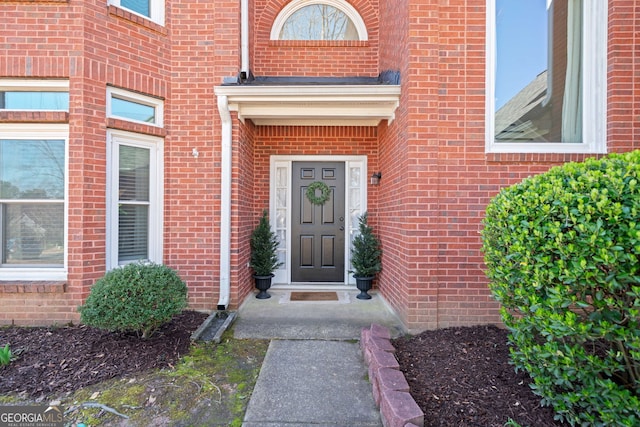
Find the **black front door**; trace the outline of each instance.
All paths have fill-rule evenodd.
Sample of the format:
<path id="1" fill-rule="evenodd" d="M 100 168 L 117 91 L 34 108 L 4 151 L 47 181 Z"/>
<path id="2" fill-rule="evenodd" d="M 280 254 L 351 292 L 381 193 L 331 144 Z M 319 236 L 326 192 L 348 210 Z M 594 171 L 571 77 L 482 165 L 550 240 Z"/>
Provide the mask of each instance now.
<path id="1" fill-rule="evenodd" d="M 293 162 L 292 197 L 292 282 L 344 282 L 345 206 L 345 166 L 343 162 Z M 315 204 L 306 196 L 310 184 L 322 181 L 329 189 L 329 198 L 321 204 Z M 322 199 L 322 189 L 315 189 L 316 199 Z"/>

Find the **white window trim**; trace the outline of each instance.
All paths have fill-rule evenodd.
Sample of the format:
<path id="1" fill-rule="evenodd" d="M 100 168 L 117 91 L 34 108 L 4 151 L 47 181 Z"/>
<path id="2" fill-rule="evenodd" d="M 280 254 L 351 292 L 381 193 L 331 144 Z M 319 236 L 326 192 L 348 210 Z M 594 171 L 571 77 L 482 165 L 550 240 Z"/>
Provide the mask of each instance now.
<path id="1" fill-rule="evenodd" d="M 285 265 L 275 271 L 273 280 L 274 284 L 291 284 L 291 256 L 292 238 L 290 230 L 292 229 L 291 218 L 292 194 L 292 163 L 296 161 L 322 161 L 345 162 L 345 168 L 345 246 L 344 250 L 345 258 L 344 285 L 350 285 L 355 284 L 355 280 L 349 272 L 351 264 L 351 246 L 352 234 L 358 232 L 358 223 L 352 223 L 349 211 L 351 205 L 350 200 L 351 193 L 349 183 L 349 177 L 350 169 L 356 167 L 361 169 L 361 184 L 359 194 L 359 204 L 363 213 L 367 210 L 367 187 L 368 183 L 367 162 L 367 156 L 359 156 L 337 155 L 333 156 L 323 155 L 314 156 L 310 155 L 275 155 L 270 157 L 270 197 L 269 216 L 272 229 L 277 232 L 276 215 L 277 208 L 276 203 L 276 172 L 278 168 L 285 168 L 287 172 L 286 228 L 287 232 L 285 246 L 277 249 L 283 253 L 286 260 Z"/>
<path id="2" fill-rule="evenodd" d="M 65 175 L 64 190 L 65 194 L 64 207 L 64 259 L 62 267 L 23 268 L 17 267 L 8 267 L 0 269 L 0 280 L 59 281 L 67 281 L 68 263 L 68 183 L 69 137 L 69 130 L 67 124 L 0 124 L 0 139 L 63 139 L 65 142 Z"/>
<path id="3" fill-rule="evenodd" d="M 341 11 L 353 22 L 358 34 L 358 40 L 363 41 L 368 40 L 368 34 L 365 23 L 360 15 L 355 8 L 345 1 L 341 0 L 294 0 L 285 6 L 280 12 L 274 21 L 270 36 L 270 40 L 278 40 L 283 27 L 286 21 L 297 11 L 307 6 L 315 4 L 319 4 L 331 6 Z"/>
<path id="4" fill-rule="evenodd" d="M 107 86 L 107 102 L 106 113 L 107 117 L 117 118 L 118 119 L 136 123 L 144 124 L 157 127 L 163 127 L 164 106 L 164 102 L 160 99 L 130 91 L 114 87 Z M 139 104 L 151 107 L 155 109 L 155 123 L 150 123 L 112 114 L 112 102 L 113 97 Z"/>
<path id="5" fill-rule="evenodd" d="M 65 79 L 0 79 L 0 91 L 5 91 L 9 92 L 13 91 L 17 92 L 21 91 L 34 92 L 69 92 L 69 81 Z M 6 109 L 3 111 L 64 111 L 62 110 L 20 110 Z"/>
<path id="6" fill-rule="evenodd" d="M 165 4 L 164 0 L 151 0 L 150 9 L 149 11 L 151 16 L 147 16 L 139 13 L 131 9 L 121 6 L 120 0 L 109 0 L 109 4 L 119 7 L 145 19 L 147 19 L 158 24 L 159 25 L 164 26 L 165 22 Z"/>
<path id="7" fill-rule="evenodd" d="M 18 91 L 22 90 L 29 91 L 57 91 L 64 92 L 69 90 L 69 81 L 65 79 L 0 79 L 0 91 Z"/>
<path id="8" fill-rule="evenodd" d="M 163 258 L 163 215 L 164 173 L 163 162 L 164 140 L 161 138 L 124 131 L 109 129 L 107 133 L 107 174 L 106 197 L 107 208 L 106 217 L 106 269 L 110 270 L 119 266 L 118 257 L 118 197 L 114 194 L 119 184 L 119 146 L 123 145 L 150 149 L 150 159 L 149 230 L 149 261 L 162 264 Z"/>
<path id="9" fill-rule="evenodd" d="M 487 0 L 487 28 L 486 97 L 486 122 L 485 137 L 487 153 L 586 153 L 595 154 L 607 152 L 606 140 L 607 114 L 606 96 L 607 92 L 607 46 L 608 2 L 597 0 L 584 0 L 583 49 L 583 143 L 539 143 L 495 142 L 495 96 L 496 50 L 496 23 L 495 18 L 496 0 Z"/>

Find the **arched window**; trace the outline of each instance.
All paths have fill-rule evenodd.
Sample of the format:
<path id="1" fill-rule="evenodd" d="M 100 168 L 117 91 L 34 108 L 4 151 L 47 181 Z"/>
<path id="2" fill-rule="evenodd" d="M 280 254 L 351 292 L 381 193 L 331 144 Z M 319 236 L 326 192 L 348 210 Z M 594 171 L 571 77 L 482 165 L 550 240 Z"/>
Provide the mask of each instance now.
<path id="1" fill-rule="evenodd" d="M 367 40 L 367 31 L 362 19 L 355 9 L 343 0 L 294 0 L 285 7 L 277 17 L 272 28 L 271 40 Z"/>

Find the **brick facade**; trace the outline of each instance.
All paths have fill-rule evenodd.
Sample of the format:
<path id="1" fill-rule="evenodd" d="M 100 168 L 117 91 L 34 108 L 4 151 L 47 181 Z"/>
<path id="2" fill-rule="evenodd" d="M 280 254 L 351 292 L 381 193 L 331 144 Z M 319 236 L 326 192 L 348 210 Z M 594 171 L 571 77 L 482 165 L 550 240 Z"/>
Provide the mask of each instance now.
<path id="1" fill-rule="evenodd" d="M 271 25 L 287 0 L 254 0 L 250 2 L 249 63 L 253 76 L 286 77 L 375 77 L 388 70 L 400 72 L 401 99 L 392 122 L 383 121 L 377 126 L 256 126 L 249 119 L 243 123 L 232 112 L 231 237 L 230 309 L 236 308 L 252 293 L 248 238 L 262 210 L 269 207 L 270 155 L 367 155 L 369 171 L 382 171 L 381 185 L 368 187 L 368 206 L 371 222 L 381 237 L 384 253 L 383 268 L 376 285 L 410 330 L 498 322 L 497 306 L 488 293 L 479 236 L 485 206 L 499 189 L 560 163 L 586 158 L 578 154 L 489 154 L 485 152 L 486 0 L 351 0 L 367 27 L 368 41 L 334 42 L 270 41 Z M 0 323 L 39 324 L 78 322 L 77 309 L 106 268 L 106 141 L 108 128 L 164 137 L 164 201 L 163 262 L 176 269 L 189 286 L 190 307 L 200 310 L 215 310 L 220 294 L 221 123 L 214 89 L 226 78 L 238 75 L 240 64 L 240 1 L 167 1 L 163 26 L 101 0 L 69 1 L 0 1 L 0 78 L 64 78 L 69 80 L 70 105 L 68 114 L 0 111 L 0 123 L 69 123 L 68 188 L 68 276 L 65 282 L 0 281 Z M 607 152 L 626 151 L 639 148 L 640 116 L 639 0 L 610 0 L 608 21 Z M 164 100 L 164 128 L 106 118 L 106 89 L 110 85 Z"/>

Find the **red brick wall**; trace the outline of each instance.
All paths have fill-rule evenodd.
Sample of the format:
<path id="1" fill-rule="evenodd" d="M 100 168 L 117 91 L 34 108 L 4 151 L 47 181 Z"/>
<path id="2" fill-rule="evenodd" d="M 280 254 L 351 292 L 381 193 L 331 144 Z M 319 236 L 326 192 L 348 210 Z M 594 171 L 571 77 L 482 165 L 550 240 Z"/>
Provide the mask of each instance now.
<path id="1" fill-rule="evenodd" d="M 368 155 L 368 170 L 378 170 L 377 153 L 377 129 L 372 127 L 328 127 L 294 126 L 253 127 L 249 122 L 246 126 L 240 126 L 240 142 L 233 155 L 238 154 L 237 175 L 234 171 L 234 179 L 237 183 L 240 205 L 233 208 L 238 210 L 238 226 L 234 228 L 234 253 L 238 254 L 233 263 L 238 266 L 232 281 L 233 306 L 243 301 L 253 289 L 253 281 L 250 269 L 246 267 L 250 254 L 249 241 L 250 235 L 264 209 L 269 209 L 270 169 L 270 158 L 274 155 Z M 377 187 L 371 187 L 368 194 L 369 206 L 372 211 L 377 204 Z M 375 210 L 371 216 L 375 218 Z"/>
<path id="2" fill-rule="evenodd" d="M 378 6 L 376 0 L 356 0 L 350 2 L 362 17 L 367 27 L 369 40 L 363 41 L 270 41 L 270 34 L 273 21 L 281 10 L 288 2 L 284 0 L 255 0 L 255 20 L 256 24 L 251 43 L 252 61 L 251 69 L 256 76 L 302 76 L 315 77 L 320 76 L 345 77 L 362 76 L 375 78 L 378 74 L 378 41 L 379 37 Z"/>
<path id="3" fill-rule="evenodd" d="M 268 209 L 268 200 L 266 203 L 258 193 L 258 189 L 269 188 L 269 179 L 265 183 L 263 177 L 258 180 L 255 168 L 256 160 L 254 154 L 258 129 L 248 121 L 246 126 L 239 126 L 239 143 L 235 145 L 233 155 L 237 160 L 233 175 L 234 187 L 238 191 L 234 193 L 234 200 L 238 202 L 233 204 L 234 216 L 233 230 L 232 265 L 237 267 L 232 270 L 232 280 L 231 297 L 232 307 L 237 307 L 253 289 L 252 271 L 246 266 L 250 259 L 250 250 L 249 243 L 251 234 L 258 222 L 263 209 Z"/>
<path id="4" fill-rule="evenodd" d="M 490 299 L 482 270 L 482 256 L 479 250 L 479 231 L 485 203 L 497 190 L 501 183 L 499 172 L 492 166 L 486 163 L 484 147 L 485 30 L 485 0 L 452 1 L 438 9 L 437 61 L 437 125 L 435 137 L 438 151 L 435 168 L 435 211 L 438 217 L 430 234 L 433 238 L 433 258 L 437 263 L 437 327 L 466 324 L 497 322 L 496 305 Z M 424 141 L 415 141 L 419 147 Z M 424 326 L 418 321 L 417 328 Z"/>
<path id="5" fill-rule="evenodd" d="M 248 259 L 248 238 L 262 210 L 268 206 L 269 156 L 301 154 L 368 155 L 370 171 L 382 171 L 381 185 L 368 189 L 372 225 L 380 232 L 384 249 L 383 268 L 377 286 L 412 330 L 498 321 L 497 304 L 491 300 L 484 275 L 479 233 L 486 204 L 501 188 L 566 161 L 584 159 L 583 155 L 531 154 L 485 154 L 485 0 L 356 0 L 352 2 L 368 26 L 369 42 L 270 42 L 269 34 L 273 20 L 286 2 L 282 0 L 255 0 L 252 7 L 251 64 L 255 76 L 376 76 L 387 69 L 401 71 L 401 104 L 392 123 L 374 127 L 257 127 L 239 124 L 234 115 L 232 189 L 231 308 L 236 307 L 252 290 Z M 237 76 L 240 64 L 239 4 L 238 0 L 168 2 L 165 28 L 95 0 L 86 2 L 0 2 L 0 77 L 62 77 L 70 80 L 69 233 L 69 280 L 65 283 L 2 283 L 1 323 L 45 324 L 78 321 L 76 309 L 105 268 L 105 237 L 106 134 L 108 126 L 165 137 L 165 262 L 179 272 L 189 285 L 192 308 L 213 309 L 219 297 L 220 123 L 213 89 L 226 76 Z M 613 0 L 609 2 L 609 27 L 607 141 L 609 151 L 627 151 L 638 147 L 640 126 L 639 62 L 640 0 Z M 105 119 L 106 84 L 165 98 L 165 130 Z M 68 120 L 58 115 L 45 115 L 44 120 Z M 33 114 L 17 119 L 33 122 Z M 191 155 L 193 147 L 200 152 L 198 159 Z"/>
<path id="6" fill-rule="evenodd" d="M 301 126 L 274 126 L 272 127 L 258 127 L 255 145 L 255 167 L 254 171 L 256 186 L 255 194 L 256 202 L 256 215 L 260 214 L 263 208 L 268 208 L 269 184 L 269 160 L 271 155 L 368 155 L 368 171 L 374 171 L 378 169 L 377 150 L 377 129 L 373 127 Z M 376 206 L 377 192 L 376 187 L 369 187 L 369 206 Z"/>
<path id="7" fill-rule="evenodd" d="M 0 6 L 0 43 L 3 47 L 3 59 L 0 63 L 0 77 L 68 78 L 70 88 L 68 181 L 68 280 L 64 283 L 43 283 L 38 287 L 15 281 L 19 291 L 11 291 L 14 282 L 3 282 L 2 303 L 17 309 L 0 311 L 0 323 L 44 324 L 61 323 L 79 320 L 77 306 L 81 305 L 95 280 L 105 273 L 105 241 L 106 131 L 108 126 L 163 136 L 165 132 L 143 125 L 132 126 L 122 121 L 105 119 L 106 84 L 161 97 L 168 97 L 167 83 L 169 48 L 166 30 L 113 7 L 105 8 L 104 1 L 78 3 L 56 2 L 3 2 Z M 25 116 L 20 121 L 33 121 Z"/>
<path id="8" fill-rule="evenodd" d="M 222 81 L 220 76 L 237 74 L 238 65 L 239 1 L 202 2 L 195 0 L 167 2 L 168 10 L 169 51 L 165 59 L 170 70 L 170 96 L 166 99 L 167 135 L 165 142 L 165 220 L 164 251 L 165 262 L 177 271 L 189 287 L 189 301 L 192 308 L 204 310 L 215 308 L 219 299 L 220 219 L 220 165 L 221 125 L 213 88 Z M 191 154 L 194 148 L 200 153 L 197 158 Z"/>
<path id="9" fill-rule="evenodd" d="M 69 227 L 69 268 L 68 283 L 70 288 L 78 287 L 84 301 L 93 283 L 104 274 L 106 265 L 105 243 L 106 203 L 106 138 L 107 128 L 112 128 L 164 136 L 165 132 L 149 126 L 132 124 L 121 120 L 106 119 L 106 86 L 110 85 L 166 99 L 170 90 L 165 81 L 169 69 L 163 58 L 169 57 L 169 47 L 166 32 L 163 28 L 114 7 L 105 8 L 103 1 L 84 2 L 84 8 L 82 64 L 70 76 L 71 85 L 81 87 L 81 97 L 71 97 L 70 120 L 76 120 L 82 125 L 70 128 L 70 155 L 69 176 L 71 183 L 68 197 L 70 206 Z"/>
<path id="10" fill-rule="evenodd" d="M 66 78 L 82 66 L 82 61 L 79 57 L 82 47 L 82 27 L 77 19 L 81 16 L 82 6 L 63 3 L 33 4 L 14 3 L 1 3 L 0 8 L 0 45 L 2 49 L 0 64 L 0 77 L 47 77 Z M 68 284 L 48 283 L 41 286 L 34 286 L 21 282 L 2 283 L 3 291 L 0 295 L 3 304 L 0 313 L 0 323 L 11 323 L 15 318 L 16 322 L 28 324 L 49 323 L 49 318 L 61 322 L 67 322 L 75 319 L 74 305 L 80 303 L 82 292 L 76 281 Z M 70 84 L 70 92 L 77 98 L 82 95 L 81 84 Z M 76 129 L 81 127 L 81 122 L 75 117 L 68 116 L 69 126 Z M 25 122 L 32 121 L 25 115 L 18 113 L 10 119 Z M 70 210 L 69 220 L 70 230 L 77 232 L 77 225 Z M 76 253 L 81 247 L 83 242 L 70 239 L 69 246 L 74 246 Z M 76 180 L 70 180 L 70 192 L 81 183 Z M 77 204 L 69 206 L 77 212 L 82 206 Z M 79 103 L 70 104 L 70 109 L 78 108 Z M 43 121 L 48 122 L 53 117 L 45 117 Z M 71 56 L 66 52 L 76 52 Z M 70 252 L 70 263 L 73 256 Z M 70 168 L 73 163 L 70 159 Z"/>
<path id="11" fill-rule="evenodd" d="M 640 9 L 640 0 L 627 1 L 619 0 L 610 2 L 609 7 L 608 56 L 608 79 L 607 84 L 608 118 L 608 126 L 607 133 L 609 150 L 622 152 L 640 148 L 640 49 L 640 20 L 638 16 Z"/>
<path id="12" fill-rule="evenodd" d="M 379 151 L 382 179 L 379 186 L 378 221 L 378 228 L 383 250 L 383 269 L 378 278 L 378 286 L 406 324 L 410 321 L 407 308 L 415 303 L 415 296 L 408 285 L 413 279 L 409 270 L 410 264 L 405 252 L 409 241 L 417 237 L 415 227 L 409 220 L 408 204 L 416 198 L 416 187 L 411 184 L 408 174 L 410 160 L 409 153 L 409 103 L 413 96 L 409 89 L 413 83 L 412 72 L 409 60 L 409 0 L 382 1 L 380 5 L 380 70 L 393 70 L 401 72 L 401 98 L 393 123 L 389 126 L 383 122 L 379 127 Z M 429 53 L 426 49 L 421 55 L 424 61 L 429 61 Z M 423 315 L 431 317 L 427 309 Z M 409 190 L 413 190 L 413 195 L 409 195 Z"/>
<path id="13" fill-rule="evenodd" d="M 381 21 L 395 28 L 409 27 L 408 54 L 398 56 L 403 90 L 402 103 L 394 122 L 380 133 L 380 156 L 384 178 L 380 190 L 381 227 L 386 253 L 380 286 L 385 296 L 400 313 L 409 328 L 414 330 L 498 321 L 497 304 L 490 298 L 484 273 L 479 234 L 486 204 L 502 187 L 513 184 L 530 175 L 540 173 L 557 164 L 585 159 L 586 155 L 528 154 L 484 154 L 485 52 L 485 0 L 452 0 L 447 2 L 429 1 L 407 8 L 390 1 L 381 6 Z M 637 43 L 638 21 L 633 15 L 640 2 L 613 1 L 609 7 L 608 151 L 624 151 L 640 147 L 637 139 L 639 110 L 638 85 L 633 83 L 638 73 Z M 386 58 L 394 58 L 393 43 L 386 40 L 384 29 L 381 33 L 381 68 L 386 62 Z"/>

